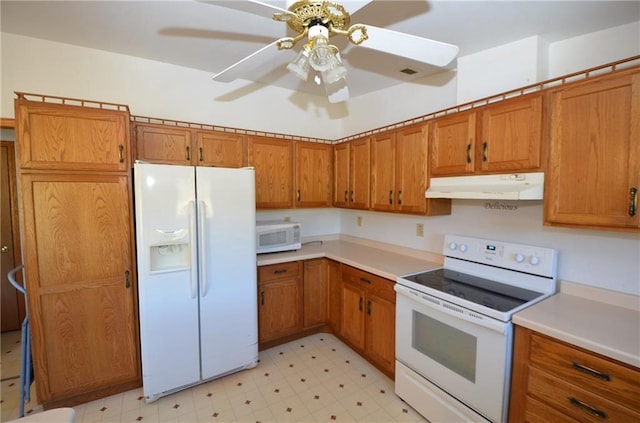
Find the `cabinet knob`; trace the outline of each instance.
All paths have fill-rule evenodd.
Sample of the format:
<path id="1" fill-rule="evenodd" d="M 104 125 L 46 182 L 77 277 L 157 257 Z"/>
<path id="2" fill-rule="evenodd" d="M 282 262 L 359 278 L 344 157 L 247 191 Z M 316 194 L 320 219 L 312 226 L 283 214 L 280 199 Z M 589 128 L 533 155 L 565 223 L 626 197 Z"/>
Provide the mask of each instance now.
<path id="1" fill-rule="evenodd" d="M 1 253 L 8 253 L 9 251 L 9 247 L 5 245 L 6 246 L 2 246 L 1 251 L 0 249 Z"/>

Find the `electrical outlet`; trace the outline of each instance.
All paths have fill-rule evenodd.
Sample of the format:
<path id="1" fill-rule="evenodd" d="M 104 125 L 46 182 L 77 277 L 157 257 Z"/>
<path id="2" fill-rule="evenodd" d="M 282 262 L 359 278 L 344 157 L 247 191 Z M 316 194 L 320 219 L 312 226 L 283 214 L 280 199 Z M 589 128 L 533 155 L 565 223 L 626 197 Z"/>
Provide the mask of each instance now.
<path id="1" fill-rule="evenodd" d="M 362 216 L 357 216 L 357 226 L 360 227 L 361 227 L 363 222 L 362 221 Z"/>
<path id="2" fill-rule="evenodd" d="M 289 216 L 285 216 L 283 220 L 285 221 L 283 222 L 291 222 L 291 217 Z"/>
<path id="3" fill-rule="evenodd" d="M 422 223 L 418 223 L 416 227 L 416 236 L 420 237 L 424 237 L 424 226 Z"/>

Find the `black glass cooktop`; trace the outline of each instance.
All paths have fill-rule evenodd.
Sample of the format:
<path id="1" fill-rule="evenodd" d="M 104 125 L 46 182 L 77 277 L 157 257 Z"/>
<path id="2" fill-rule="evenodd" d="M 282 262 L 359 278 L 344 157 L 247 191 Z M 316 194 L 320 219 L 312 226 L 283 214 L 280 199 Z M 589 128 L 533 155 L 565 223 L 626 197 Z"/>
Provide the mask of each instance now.
<path id="1" fill-rule="evenodd" d="M 402 277 L 402 278 L 426 287 L 452 295 L 495 310 L 507 312 L 542 295 L 541 293 L 474 276 L 447 269 L 437 269 L 435 270 Z"/>

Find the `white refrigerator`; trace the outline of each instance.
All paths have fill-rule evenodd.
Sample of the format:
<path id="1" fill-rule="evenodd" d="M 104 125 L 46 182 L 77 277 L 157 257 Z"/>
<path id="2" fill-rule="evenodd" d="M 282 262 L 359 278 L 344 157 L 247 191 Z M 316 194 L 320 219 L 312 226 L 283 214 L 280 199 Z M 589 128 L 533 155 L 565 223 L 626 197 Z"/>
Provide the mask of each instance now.
<path id="1" fill-rule="evenodd" d="M 256 366 L 258 358 L 257 329 L 257 298 L 255 220 L 255 171 L 251 168 L 233 169 L 135 163 L 134 170 L 139 309 L 143 386 L 144 395 L 148 403 L 163 396 L 213 378 Z"/>

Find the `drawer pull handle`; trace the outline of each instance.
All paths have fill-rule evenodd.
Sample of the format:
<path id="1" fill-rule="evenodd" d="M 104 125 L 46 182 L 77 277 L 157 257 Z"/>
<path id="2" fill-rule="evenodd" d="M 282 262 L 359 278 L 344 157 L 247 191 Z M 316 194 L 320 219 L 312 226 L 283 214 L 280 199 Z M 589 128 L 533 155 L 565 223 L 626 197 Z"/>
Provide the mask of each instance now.
<path id="1" fill-rule="evenodd" d="M 124 145 L 120 144 L 118 147 L 119 153 L 119 161 L 120 163 L 124 163 Z"/>
<path id="2" fill-rule="evenodd" d="M 363 310 L 363 299 L 361 296 L 359 299 L 359 311 L 362 312 Z"/>
<path id="3" fill-rule="evenodd" d="M 593 369 L 583 365 L 573 362 L 572 367 L 577 370 L 581 372 L 602 380 L 607 381 L 611 381 L 611 377 L 608 375 L 604 373 L 599 372 Z"/>
<path id="4" fill-rule="evenodd" d="M 591 406 L 573 397 L 568 398 L 571 404 L 575 406 L 588 412 L 589 413 L 602 419 L 607 419 L 607 415 L 606 413 Z"/>
<path id="5" fill-rule="evenodd" d="M 364 282 L 368 284 L 371 284 L 371 281 L 368 279 L 362 277 L 361 276 L 360 281 Z"/>
<path id="6" fill-rule="evenodd" d="M 277 269 L 279 270 L 275 270 L 273 273 L 277 275 L 283 274 L 287 272 L 287 270 L 285 269 Z"/>
<path id="7" fill-rule="evenodd" d="M 371 313 L 371 303 L 370 299 L 367 303 L 367 313 L 370 317 Z"/>

